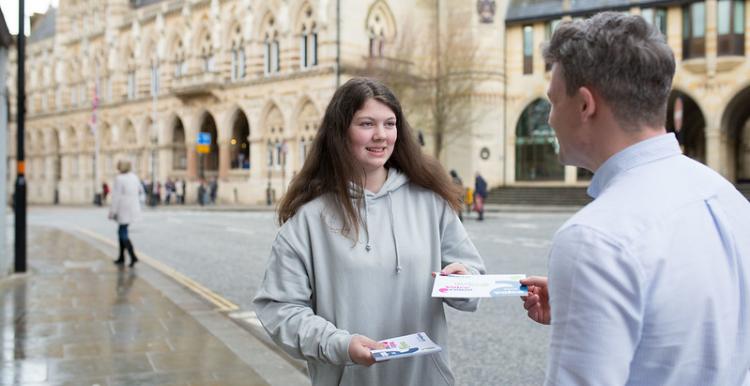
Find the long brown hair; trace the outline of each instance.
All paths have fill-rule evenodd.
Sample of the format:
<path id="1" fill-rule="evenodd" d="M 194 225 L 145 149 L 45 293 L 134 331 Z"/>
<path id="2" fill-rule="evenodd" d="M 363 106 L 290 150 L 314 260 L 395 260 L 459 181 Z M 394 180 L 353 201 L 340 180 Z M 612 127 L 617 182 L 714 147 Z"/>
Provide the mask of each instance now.
<path id="1" fill-rule="evenodd" d="M 357 168 L 351 151 L 348 133 L 351 122 L 356 112 L 362 108 L 368 99 L 374 99 L 388 106 L 396 116 L 397 136 L 392 155 L 384 165 L 388 168 L 392 167 L 406 175 L 412 183 L 433 191 L 447 201 L 456 212 L 462 208 L 459 199 L 461 193 L 448 177 L 447 173 L 436 159 L 423 154 L 404 115 L 400 104 L 392 92 L 383 84 L 376 80 L 365 78 L 353 78 L 337 89 L 327 107 L 319 129 L 302 168 L 292 180 L 286 193 L 281 199 L 278 209 L 278 221 L 280 225 L 292 218 L 301 206 L 323 194 L 330 193 L 332 201 L 342 220 L 342 233 L 349 235 L 352 229 L 357 235 L 360 218 L 358 208 L 361 204 L 362 196 L 353 197 L 350 192 L 350 182 L 361 184 L 360 178 L 362 171 Z"/>

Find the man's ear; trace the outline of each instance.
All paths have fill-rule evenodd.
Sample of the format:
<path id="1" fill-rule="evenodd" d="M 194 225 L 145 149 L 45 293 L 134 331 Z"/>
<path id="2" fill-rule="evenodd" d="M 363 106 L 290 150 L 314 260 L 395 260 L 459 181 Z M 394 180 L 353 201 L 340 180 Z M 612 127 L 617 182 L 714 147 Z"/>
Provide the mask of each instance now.
<path id="1" fill-rule="evenodd" d="M 584 87 L 580 87 L 578 91 L 579 91 L 580 105 L 580 112 L 582 121 L 590 119 L 596 112 L 597 107 L 595 98 L 593 93 L 590 88 Z"/>

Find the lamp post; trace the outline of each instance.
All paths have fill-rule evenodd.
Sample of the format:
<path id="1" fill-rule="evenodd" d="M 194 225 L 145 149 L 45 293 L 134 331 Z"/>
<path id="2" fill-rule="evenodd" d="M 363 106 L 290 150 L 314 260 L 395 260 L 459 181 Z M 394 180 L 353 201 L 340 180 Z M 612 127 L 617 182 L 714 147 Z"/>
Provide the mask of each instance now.
<path id="1" fill-rule="evenodd" d="M 267 141 L 268 163 L 267 167 L 268 171 L 268 180 L 266 192 L 266 202 L 269 206 L 273 204 L 271 181 L 273 162 L 273 144 L 270 139 Z"/>
<path id="2" fill-rule="evenodd" d="M 94 197 L 94 204 L 98 206 L 102 206 L 102 199 L 100 171 L 98 166 L 100 154 L 100 142 L 98 130 L 97 113 L 99 102 L 99 98 L 98 94 L 99 90 L 99 85 L 98 64 L 97 62 L 95 71 L 96 73 L 94 91 L 92 102 L 92 106 L 91 129 L 94 136 L 93 172 L 94 186 L 93 185 Z"/>
<path id="3" fill-rule="evenodd" d="M 17 171 L 15 187 L 14 208 L 15 216 L 14 220 L 15 228 L 15 242 L 14 246 L 15 252 L 15 272 L 21 273 L 26 271 L 26 193 L 24 145 L 25 101 L 25 45 L 24 24 L 25 20 L 24 13 L 24 0 L 19 0 L 19 21 L 17 43 L 18 54 L 17 63 L 17 108 L 16 112 L 17 136 Z"/>
<path id="4" fill-rule="evenodd" d="M 152 67 L 151 82 L 152 104 L 152 124 L 150 137 L 151 151 L 151 170 L 152 192 L 152 205 L 155 206 L 159 199 L 156 188 L 157 184 L 156 175 L 156 156 L 158 141 L 157 109 L 159 85 L 158 82 L 158 70 L 159 66 L 158 57 L 157 57 Z"/>

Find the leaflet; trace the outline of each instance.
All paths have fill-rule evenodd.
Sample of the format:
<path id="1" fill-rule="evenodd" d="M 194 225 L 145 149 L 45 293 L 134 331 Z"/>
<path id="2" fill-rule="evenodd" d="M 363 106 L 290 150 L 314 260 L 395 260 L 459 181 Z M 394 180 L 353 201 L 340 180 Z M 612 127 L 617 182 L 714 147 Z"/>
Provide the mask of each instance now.
<path id="1" fill-rule="evenodd" d="M 527 287 L 518 281 L 526 277 L 526 274 L 513 274 L 511 275 L 448 275 L 446 276 L 436 275 L 433 287 L 432 297 L 451 298 L 471 298 L 490 297 L 513 296 L 524 296 L 528 294 Z"/>
<path id="2" fill-rule="evenodd" d="M 394 359 L 406 358 L 407 357 L 431 354 L 442 351 L 442 348 L 436 344 L 423 332 L 392 338 L 381 341 L 386 347 L 385 349 L 371 350 L 372 355 L 376 362 Z"/>

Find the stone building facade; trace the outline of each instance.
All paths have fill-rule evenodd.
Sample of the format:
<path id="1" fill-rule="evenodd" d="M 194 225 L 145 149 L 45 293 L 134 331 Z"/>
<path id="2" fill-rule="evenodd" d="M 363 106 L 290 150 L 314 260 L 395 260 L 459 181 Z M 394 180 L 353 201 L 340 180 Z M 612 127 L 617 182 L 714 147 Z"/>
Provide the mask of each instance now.
<path id="1" fill-rule="evenodd" d="M 195 202 L 198 182 L 217 178 L 219 203 L 265 203 L 268 197 L 277 200 L 303 162 L 325 108 L 336 87 L 352 76 L 368 74 L 369 69 L 396 61 L 394 46 L 407 28 L 422 38 L 408 70 L 429 77 L 435 45 L 427 36 L 449 22 L 442 20 L 463 13 L 470 32 L 465 38 L 489 46 L 482 64 L 500 68 L 502 59 L 498 30 L 503 29 L 503 16 L 487 9 L 480 13 L 476 4 L 427 0 L 60 0 L 59 7 L 35 18 L 27 47 L 27 86 L 26 161 L 30 203 L 90 203 L 103 182 L 112 183 L 117 159 L 131 160 L 136 173 L 145 181 L 187 180 L 187 202 Z M 476 122 L 477 131 L 485 130 L 485 137 L 471 136 L 456 146 L 475 149 L 487 147 L 501 115 L 489 115 Z M 497 73 L 481 81 L 485 97 L 475 108 L 494 108 L 500 101 L 502 81 Z M 463 152 L 446 151 L 442 161 L 459 165 L 467 173 L 480 167 Z M 207 155 L 196 152 L 198 133 L 208 133 L 211 142 Z M 11 124 L 9 170 L 15 170 L 15 125 Z M 15 74 L 11 73 L 10 98 L 15 98 Z M 424 127 L 426 142 L 430 142 L 430 127 Z"/>
<path id="2" fill-rule="evenodd" d="M 608 0 L 605 8 L 599 1 L 551 0 L 60 0 L 59 7 L 34 18 L 27 51 L 27 169 L 29 203 L 90 203 L 103 182 L 112 183 L 117 159 L 131 160 L 138 175 L 145 181 L 186 180 L 188 202 L 195 202 L 199 182 L 217 178 L 220 203 L 256 204 L 278 199 L 303 162 L 325 108 L 336 87 L 353 76 L 386 73 L 385 82 L 403 83 L 397 90 L 415 130 L 423 134 L 425 152 L 435 154 L 448 169 L 456 169 L 467 185 L 478 170 L 492 186 L 583 186 L 589 183 L 590 172 L 558 164 L 554 131 L 546 123 L 549 106 L 545 96 L 549 75 L 539 48 L 559 21 L 585 17 L 605 9 L 640 14 L 663 30 L 678 62 L 667 120 L 669 130 L 677 132 L 686 154 L 703 162 L 737 183 L 750 180 L 750 5 L 747 0 L 665 1 Z M 8 182 L 15 178 L 15 126 L 10 122 Z M 435 99 L 459 99 L 446 116 L 437 116 Z M 199 132 L 210 138 L 207 155 L 196 152 Z M 15 65 L 10 65 L 9 94 L 15 100 Z M 455 68 L 445 70 L 456 57 L 467 59 Z M 453 97 L 438 98 L 448 87 L 456 90 Z M 396 70 L 407 73 L 407 78 L 386 76 Z M 440 122 L 450 130 L 441 136 Z M 464 120 L 445 121 L 463 115 Z"/>
<path id="3" fill-rule="evenodd" d="M 667 129 L 676 132 L 685 154 L 706 164 L 734 182 L 750 182 L 750 35 L 750 2 L 742 0 L 668 1 L 607 1 L 604 8 L 598 1 L 552 0 L 512 0 L 506 16 L 507 72 L 507 95 L 505 99 L 506 155 L 504 185 L 587 185 L 591 174 L 573 167 L 563 167 L 557 164 L 555 135 L 545 121 L 550 107 L 545 95 L 550 73 L 541 56 L 540 44 L 548 39 L 556 24 L 562 20 L 586 17 L 603 10 L 612 10 L 642 15 L 648 21 L 656 24 L 665 35 L 675 54 L 677 67 L 668 108 Z"/>

